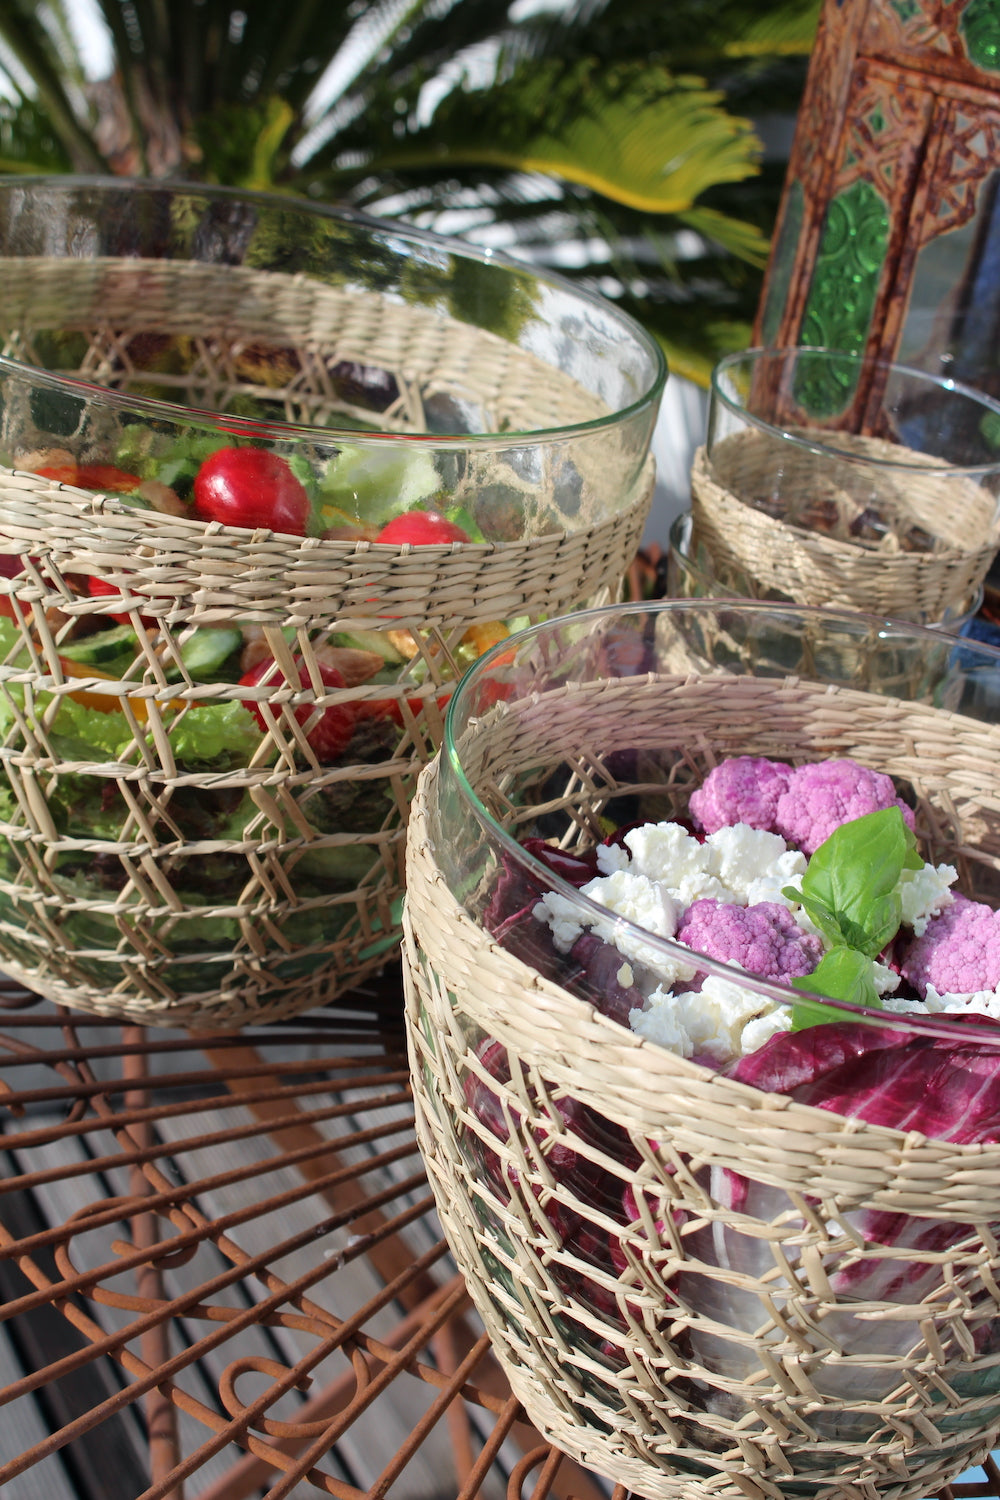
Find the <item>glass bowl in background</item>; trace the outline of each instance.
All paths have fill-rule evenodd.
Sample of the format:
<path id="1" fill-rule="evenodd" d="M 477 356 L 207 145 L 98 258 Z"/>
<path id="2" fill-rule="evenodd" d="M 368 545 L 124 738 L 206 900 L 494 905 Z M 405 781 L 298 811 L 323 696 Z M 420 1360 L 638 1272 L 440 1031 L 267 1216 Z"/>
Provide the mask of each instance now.
<path id="1" fill-rule="evenodd" d="M 802 604 L 842 603 L 874 612 L 933 621 L 958 610 L 981 587 L 1000 540 L 1000 405 L 981 392 L 917 370 L 831 349 L 752 349 L 723 359 L 712 374 L 706 442 L 694 460 L 692 507 L 700 536 L 715 557 L 758 579 L 766 592 L 776 590 Z"/>
<path id="2" fill-rule="evenodd" d="M 691 512 L 685 512 L 675 518 L 670 527 L 667 563 L 667 596 L 675 598 L 736 598 L 791 603 L 797 602 L 777 590 L 763 591 L 757 581 L 724 559 L 717 563 L 708 547 L 699 538 Z M 894 617 L 912 623 L 945 630 L 952 634 L 961 635 L 982 605 L 984 590 L 982 585 L 971 599 L 963 602 L 957 609 L 947 609 L 941 620 L 914 619 L 908 614 Z"/>
<path id="3" fill-rule="evenodd" d="M 651 1500 L 682 1500 L 695 1480 L 734 1496 L 752 1484 L 805 1496 L 823 1492 L 923 1496 L 988 1453 L 1000 1423 L 1000 1315 L 994 1281 L 1000 1202 L 999 1000 L 981 1016 L 837 1002 L 694 951 L 670 936 L 663 896 L 619 895 L 617 915 L 590 878 L 628 879 L 628 859 L 615 855 L 616 830 L 689 819 L 689 796 L 718 762 L 746 755 L 794 765 L 847 757 L 891 778 L 913 815 L 923 861 L 955 865 L 960 890 L 991 913 L 1000 905 L 1000 736 L 994 712 L 1000 653 L 924 629 L 844 611 L 744 602 L 669 601 L 588 612 L 527 630 L 471 667 L 450 704 L 443 752 L 422 774 L 409 827 L 404 952 L 408 1031 L 419 1136 L 444 1227 L 502 1364 L 533 1422 L 564 1451 Z M 660 845 L 664 869 L 680 884 L 713 849 L 683 834 Z M 653 990 L 685 992 L 673 1032 Z M 914 1385 L 925 1379 L 942 1399 L 915 1406 Z"/>
<path id="4" fill-rule="evenodd" d="M 313 205 L 233 192 L 79 179 L 0 182 L 0 261 L 5 287 L 0 399 L 0 963 L 30 987 L 68 1006 L 142 1022 L 228 1029 L 326 1003 L 381 965 L 398 945 L 405 824 L 415 775 L 440 743 L 444 706 L 465 665 L 517 625 L 615 594 L 642 535 L 653 482 L 648 446 L 666 371 L 653 340 L 608 304 L 492 255 Z"/>

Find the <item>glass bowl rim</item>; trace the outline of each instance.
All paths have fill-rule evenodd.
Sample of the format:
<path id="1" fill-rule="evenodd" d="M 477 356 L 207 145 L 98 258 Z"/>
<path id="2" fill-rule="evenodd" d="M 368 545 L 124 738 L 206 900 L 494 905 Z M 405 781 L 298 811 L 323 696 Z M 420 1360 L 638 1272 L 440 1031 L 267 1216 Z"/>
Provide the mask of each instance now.
<path id="1" fill-rule="evenodd" d="M 710 377 L 710 401 L 716 401 L 745 425 L 789 444 L 792 448 L 841 463 L 853 463 L 877 470 L 930 477 L 975 477 L 1000 473 L 1000 453 L 995 461 L 976 464 L 951 464 L 943 461 L 915 463 L 861 454 L 790 431 L 755 415 L 731 399 L 720 386 L 721 377 L 742 362 L 758 363 L 763 358 L 784 358 L 790 355 L 821 355 L 858 366 L 865 366 L 911 377 L 949 394 L 957 394 L 1000 419 L 1000 402 L 974 387 L 948 376 L 940 375 L 892 360 L 823 346 L 805 345 L 755 346 L 725 355 L 715 364 Z"/>
<path id="2" fill-rule="evenodd" d="M 56 387 L 95 398 L 118 397 L 116 404 L 157 421 L 182 422 L 187 414 L 210 423 L 238 424 L 233 430 L 276 442 L 285 441 L 388 447 L 401 443 L 423 449 L 472 447 L 476 450 L 547 445 L 622 426 L 661 399 L 669 373 L 666 356 L 659 342 L 639 321 L 600 294 L 581 288 L 557 273 L 541 270 L 502 251 L 474 246 L 462 240 L 333 204 L 262 191 L 188 182 L 181 179 L 152 179 L 81 174 L 25 175 L 0 173 L 0 196 L 19 189 L 46 189 L 62 195 L 88 188 L 104 193 L 185 194 L 210 200 L 247 202 L 309 219 L 324 218 L 342 222 L 369 233 L 513 274 L 526 275 L 581 304 L 598 310 L 643 349 L 651 363 L 651 376 L 643 392 L 626 406 L 586 421 L 543 428 L 487 433 L 411 433 L 353 430 L 242 418 L 154 398 L 128 395 L 99 385 L 58 374 L 7 356 L 0 356 L 0 368 L 28 376 L 47 374 Z"/>
<path id="3" fill-rule="evenodd" d="M 449 777 L 466 807 L 501 854 L 512 857 L 543 890 L 557 892 L 597 920 L 607 922 L 610 909 L 588 897 L 541 862 L 496 822 L 471 786 L 463 768 L 455 740 L 460 714 L 477 681 L 487 676 L 495 662 L 546 634 L 556 634 L 569 625 L 585 625 L 628 615 L 697 614 L 779 615 L 886 630 L 891 634 L 924 639 L 940 649 L 945 641 L 933 628 L 851 610 L 760 601 L 706 599 L 634 601 L 601 606 L 558 617 L 526 627 L 489 649 L 467 669 L 452 695 L 445 712 L 443 740 L 437 758 L 439 775 Z M 942 1014 L 899 1013 L 851 1004 L 752 975 L 740 968 L 699 954 L 698 969 L 788 1007 L 803 998 L 831 1010 L 831 1020 L 846 1019 L 953 1041 L 968 1041 L 971 1033 L 962 1019 L 950 1020 Z M 649 931 L 614 913 L 615 924 L 630 940 L 662 952 L 667 959 L 689 958 L 695 950 Z M 954 650 L 967 649 L 993 663 L 1000 674 L 1000 648 L 955 637 Z M 975 1028 L 975 1038 L 1000 1046 L 1000 1021 L 985 1017 Z"/>

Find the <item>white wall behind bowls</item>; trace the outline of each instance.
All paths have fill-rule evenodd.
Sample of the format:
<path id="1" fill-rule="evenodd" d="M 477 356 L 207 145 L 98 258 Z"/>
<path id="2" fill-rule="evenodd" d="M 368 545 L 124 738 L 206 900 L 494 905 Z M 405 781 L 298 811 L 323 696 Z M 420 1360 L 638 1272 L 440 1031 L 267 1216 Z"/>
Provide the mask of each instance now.
<path id="1" fill-rule="evenodd" d="M 705 438 L 708 392 L 689 381 L 671 374 L 668 378 L 652 443 L 657 470 L 656 484 L 651 511 L 643 539 L 644 545 L 657 543 L 666 551 L 671 521 L 690 506 L 690 470 L 695 451 Z"/>

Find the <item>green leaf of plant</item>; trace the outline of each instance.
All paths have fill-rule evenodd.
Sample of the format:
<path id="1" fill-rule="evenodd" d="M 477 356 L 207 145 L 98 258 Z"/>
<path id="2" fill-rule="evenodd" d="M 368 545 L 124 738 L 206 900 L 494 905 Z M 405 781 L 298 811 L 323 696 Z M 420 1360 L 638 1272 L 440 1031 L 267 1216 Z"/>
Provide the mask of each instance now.
<path id="1" fill-rule="evenodd" d="M 787 899 L 800 905 L 806 912 L 817 928 L 830 944 L 836 945 L 845 941 L 841 926 L 836 915 L 823 901 L 804 891 L 789 886 L 782 889 L 782 893 Z"/>
<path id="2" fill-rule="evenodd" d="M 708 207 L 697 205 L 678 214 L 678 218 L 689 227 L 751 265 L 762 267 L 766 265 L 770 248 L 770 239 L 755 225 Z"/>
<path id="3" fill-rule="evenodd" d="M 66 85 L 73 81 L 60 55 L 56 40 L 46 27 L 46 19 L 53 23 L 58 37 L 63 7 L 57 4 L 53 12 L 46 18 L 44 8 L 18 1 L 5 6 L 0 21 L 4 41 L 33 81 L 39 102 L 46 111 L 53 130 L 62 143 L 76 170 L 101 172 L 107 170 L 107 164 L 88 129 L 78 117 Z"/>
<path id="4" fill-rule="evenodd" d="M 740 28 L 739 34 L 726 40 L 722 45 L 726 55 L 733 57 L 751 57 L 785 55 L 808 55 L 813 45 L 821 6 L 819 0 L 794 0 L 789 4 L 768 6 Z"/>
<path id="5" fill-rule="evenodd" d="M 678 213 L 688 210 L 701 193 L 718 183 L 742 180 L 759 171 L 760 145 L 749 123 L 725 110 L 722 95 L 691 76 L 676 77 L 659 65 L 622 64 L 608 69 L 588 58 L 567 69 L 551 59 L 540 63 L 529 59 L 505 81 L 503 91 L 454 89 L 439 106 L 430 124 L 379 156 L 381 165 L 398 168 L 434 164 L 440 169 L 471 162 L 548 175 L 584 186 L 606 197 L 649 213 Z"/>
<path id="6" fill-rule="evenodd" d="M 858 951 L 846 946 L 839 946 L 830 950 L 810 974 L 791 979 L 794 988 L 864 1007 L 880 1008 L 882 1003 L 874 984 L 871 961 Z M 804 999 L 792 1006 L 792 1029 L 796 1030 L 840 1019 L 835 1010 L 818 1002 Z"/>

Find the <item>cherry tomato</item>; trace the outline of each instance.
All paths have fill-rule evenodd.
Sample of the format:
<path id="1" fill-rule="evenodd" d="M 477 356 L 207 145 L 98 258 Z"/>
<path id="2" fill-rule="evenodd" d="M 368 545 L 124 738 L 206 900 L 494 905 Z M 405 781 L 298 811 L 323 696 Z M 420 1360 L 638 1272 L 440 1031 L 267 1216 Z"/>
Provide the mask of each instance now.
<path id="1" fill-rule="evenodd" d="M 400 700 L 395 698 L 360 701 L 356 706 L 358 718 L 389 718 L 400 728 L 404 727 L 404 715 Z M 418 696 L 406 698 L 406 704 L 411 714 L 417 719 L 429 700 Z M 443 714 L 451 695 L 449 691 L 436 696 L 438 711 Z"/>
<path id="2" fill-rule="evenodd" d="M 320 761 L 332 761 L 338 759 L 347 748 L 353 735 L 356 713 L 353 705 L 341 704 L 327 707 L 319 719 L 307 732 L 307 741 Z M 286 678 L 274 658 L 263 658 L 241 677 L 239 685 L 248 686 L 267 684 L 277 688 L 286 684 Z M 343 689 L 346 685 L 343 675 L 338 669 L 321 662 L 318 666 L 320 678 L 325 686 L 332 689 Z M 295 710 L 295 718 L 299 724 L 305 724 L 314 716 L 314 706 L 304 705 Z M 266 731 L 267 725 L 262 709 L 256 702 L 248 701 L 246 706 L 256 719 L 262 730 Z M 307 687 L 311 685 L 310 673 L 304 663 L 298 663 L 300 685 Z"/>
<path id="3" fill-rule="evenodd" d="M 24 570 L 25 566 L 24 560 L 21 556 L 12 554 L 0 554 L 0 576 L 7 578 L 14 578 Z M 6 595 L 1 595 L 0 600 L 0 615 L 13 621 L 17 622 L 17 617 L 12 599 Z"/>
<path id="4" fill-rule="evenodd" d="M 103 578 L 95 576 L 89 576 L 87 580 L 88 592 L 91 597 L 120 597 L 120 589 Z M 112 613 L 110 617 L 118 623 L 127 625 L 131 623 L 130 614 L 125 611 Z M 155 618 L 147 615 L 141 615 L 142 622 L 148 626 L 155 627 L 157 623 Z"/>
<path id="5" fill-rule="evenodd" d="M 278 455 L 260 448 L 224 448 L 218 450 L 202 463 L 194 480 L 193 493 L 194 511 L 202 519 L 245 528 L 267 528 L 277 532 L 304 535 L 310 508 L 307 492 L 284 459 Z"/>
<path id="6" fill-rule="evenodd" d="M 516 650 L 513 648 L 501 653 L 494 659 L 493 666 L 494 675 L 482 681 L 476 688 L 475 710 L 477 714 L 483 714 L 491 707 L 513 696 L 514 684 L 497 675 L 497 669 L 513 665 L 516 657 Z"/>
<path id="7" fill-rule="evenodd" d="M 430 544 L 450 544 L 454 542 L 469 542 L 470 538 L 465 531 L 435 511 L 423 510 L 412 510 L 393 517 L 377 535 L 376 541 L 380 543 L 425 545 Z"/>

